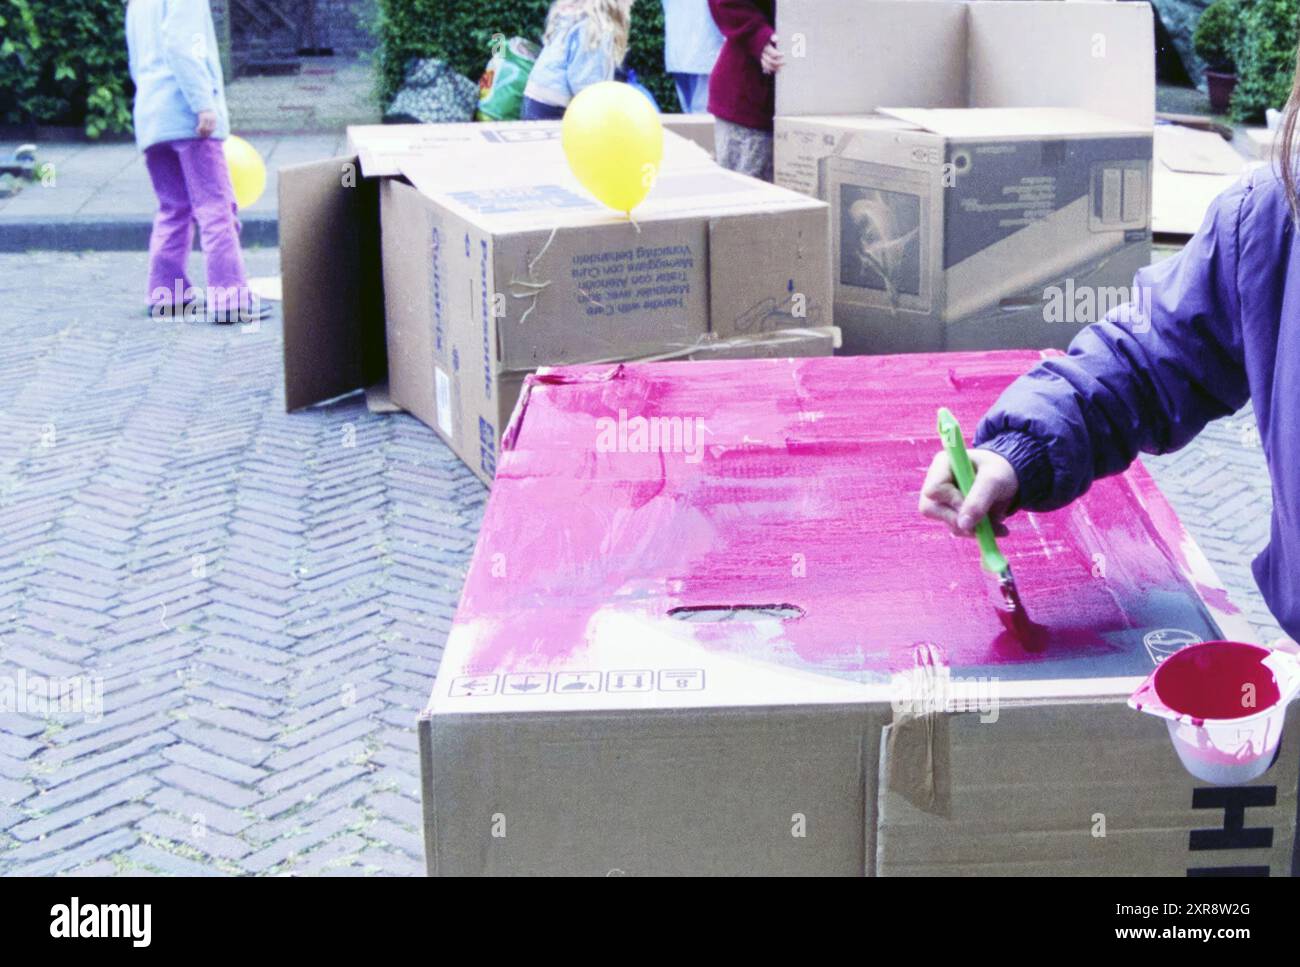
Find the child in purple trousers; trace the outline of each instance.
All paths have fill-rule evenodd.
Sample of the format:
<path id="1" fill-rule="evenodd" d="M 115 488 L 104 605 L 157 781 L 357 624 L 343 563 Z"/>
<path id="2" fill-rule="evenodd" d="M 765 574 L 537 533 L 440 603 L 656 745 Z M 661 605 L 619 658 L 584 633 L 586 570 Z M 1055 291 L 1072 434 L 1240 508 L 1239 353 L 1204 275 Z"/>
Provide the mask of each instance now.
<path id="1" fill-rule="evenodd" d="M 222 324 L 264 318 L 266 309 L 250 293 L 240 243 L 236 201 L 222 148 L 230 129 L 218 48 L 208 0 L 129 0 L 126 22 L 130 72 L 136 88 L 134 107 L 135 132 L 160 206 L 151 233 L 148 299 L 151 314 L 160 317 L 196 312 L 205 303 L 209 319 Z M 207 268 L 207 292 L 203 301 L 191 285 L 186 268 L 196 222 Z"/>

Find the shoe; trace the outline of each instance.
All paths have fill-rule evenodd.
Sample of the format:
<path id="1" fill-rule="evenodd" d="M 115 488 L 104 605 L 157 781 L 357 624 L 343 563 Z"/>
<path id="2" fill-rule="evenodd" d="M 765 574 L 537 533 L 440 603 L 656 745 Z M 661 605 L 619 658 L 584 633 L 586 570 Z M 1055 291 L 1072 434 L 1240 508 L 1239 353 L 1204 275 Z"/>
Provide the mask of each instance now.
<path id="1" fill-rule="evenodd" d="M 248 307 L 238 308 L 213 310 L 208 316 L 209 321 L 217 325 L 248 324 L 262 322 L 269 318 L 271 313 L 271 308 L 269 304 L 255 298 Z"/>

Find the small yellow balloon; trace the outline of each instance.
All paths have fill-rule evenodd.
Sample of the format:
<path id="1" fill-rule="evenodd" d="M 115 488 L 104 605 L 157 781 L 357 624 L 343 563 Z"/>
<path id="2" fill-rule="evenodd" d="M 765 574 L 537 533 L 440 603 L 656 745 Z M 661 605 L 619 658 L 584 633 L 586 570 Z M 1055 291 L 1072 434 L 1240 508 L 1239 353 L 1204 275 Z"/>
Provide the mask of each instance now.
<path id="1" fill-rule="evenodd" d="M 265 189 L 267 177 L 265 163 L 255 148 L 247 141 L 237 136 L 231 135 L 224 141 L 223 148 L 237 204 L 241 210 L 253 205 L 261 196 Z"/>
<path id="2" fill-rule="evenodd" d="M 573 173 L 585 188 L 603 203 L 620 212 L 630 213 L 648 194 L 657 176 L 663 153 L 663 128 L 657 111 L 646 97 L 628 84 L 611 81 L 598 83 L 583 90 L 570 102 L 562 121 L 562 146 Z"/>

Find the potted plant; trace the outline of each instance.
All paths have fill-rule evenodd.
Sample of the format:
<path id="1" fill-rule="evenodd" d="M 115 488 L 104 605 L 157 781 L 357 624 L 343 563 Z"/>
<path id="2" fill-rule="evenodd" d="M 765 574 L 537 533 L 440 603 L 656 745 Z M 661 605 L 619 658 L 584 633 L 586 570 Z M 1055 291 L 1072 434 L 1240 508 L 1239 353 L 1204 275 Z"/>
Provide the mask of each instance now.
<path id="1" fill-rule="evenodd" d="M 1236 64 L 1241 30 L 1241 12 L 1238 0 L 1214 0 L 1201 14 L 1194 32 L 1193 41 L 1195 52 L 1206 63 L 1205 74 L 1211 108 L 1217 113 L 1226 113 L 1237 82 Z"/>

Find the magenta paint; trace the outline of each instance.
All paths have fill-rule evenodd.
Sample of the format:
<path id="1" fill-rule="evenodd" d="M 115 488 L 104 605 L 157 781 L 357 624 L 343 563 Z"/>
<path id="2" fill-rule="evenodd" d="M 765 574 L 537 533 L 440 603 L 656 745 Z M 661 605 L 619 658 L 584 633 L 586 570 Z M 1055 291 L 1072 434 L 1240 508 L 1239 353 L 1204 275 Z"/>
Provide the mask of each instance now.
<path id="1" fill-rule="evenodd" d="M 1249 644 L 1224 641 L 1214 641 L 1189 646 L 1166 658 L 1156 670 L 1153 680 L 1155 695 L 1171 711 L 1191 717 L 1197 725 L 1208 719 L 1227 720 L 1252 716 L 1271 708 L 1279 702 L 1281 694 L 1273 673 L 1262 661 L 1269 655 L 1268 649 Z"/>
<path id="2" fill-rule="evenodd" d="M 509 428 L 457 619 L 477 628 L 466 673 L 559 666 L 582 653 L 595 616 L 613 610 L 645 622 L 674 621 L 673 610 L 788 603 L 803 613 L 775 624 L 701 623 L 689 627 L 698 647 L 868 680 L 909 669 L 917 642 L 937 644 L 952 667 L 996 667 L 999 676 L 1066 675 L 1081 662 L 1130 676 L 1149 672 L 1141 635 L 1152 628 L 1180 628 L 1203 638 L 1221 637 L 1188 575 L 1182 525 L 1139 463 L 1121 475 L 1098 481 L 1082 499 L 1057 513 L 1016 515 L 1000 545 L 1012 564 L 1021 595 L 1041 633 L 1030 650 L 1005 629 L 991 603 L 975 545 L 918 516 L 916 490 L 935 451 L 934 412 L 944 404 L 972 428 L 1003 389 L 1042 357 L 1037 351 L 583 366 L 545 370 L 526 382 L 523 400 Z M 697 420 L 705 430 L 699 452 L 602 450 L 597 421 L 621 418 Z"/>

